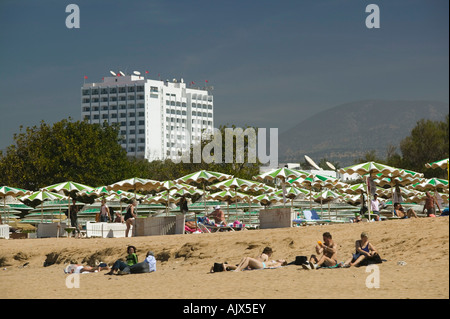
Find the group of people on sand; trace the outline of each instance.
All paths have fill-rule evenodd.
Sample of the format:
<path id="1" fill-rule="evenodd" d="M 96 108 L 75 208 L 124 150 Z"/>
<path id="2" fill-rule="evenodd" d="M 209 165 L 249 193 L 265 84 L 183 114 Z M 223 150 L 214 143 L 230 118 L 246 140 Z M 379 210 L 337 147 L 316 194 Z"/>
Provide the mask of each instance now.
<path id="1" fill-rule="evenodd" d="M 338 246 L 328 231 L 322 234 L 323 242 L 319 240 L 315 248 L 317 255 L 312 255 L 308 261 L 301 266 L 305 269 L 312 270 L 322 267 L 329 267 L 348 268 L 354 266 L 362 266 L 364 261 L 366 265 L 368 262 L 376 263 L 381 263 L 381 258 L 376 249 L 369 241 L 369 236 L 367 232 L 361 232 L 360 239 L 355 242 L 355 252 L 344 262 L 338 262 Z"/>
<path id="2" fill-rule="evenodd" d="M 138 257 L 136 253 L 137 250 L 135 246 L 127 246 L 127 255 L 125 260 L 119 259 L 110 267 L 105 263 L 100 263 L 98 266 L 94 267 L 78 264 L 71 264 L 67 266 L 64 271 L 69 274 L 74 273 L 87 273 L 96 272 L 104 270 L 110 270 L 104 275 L 123 275 L 143 273 L 148 273 L 156 271 L 156 260 L 153 252 L 148 250 L 145 260 L 141 262 L 138 262 Z"/>
<path id="3" fill-rule="evenodd" d="M 369 237 L 367 233 L 363 232 L 360 239 L 355 242 L 355 253 L 344 262 L 338 262 L 338 246 L 329 232 L 325 232 L 322 236 L 323 241 L 319 241 L 315 247 L 316 254 L 311 255 L 311 257 L 302 264 L 302 268 L 309 270 L 317 269 L 321 267 L 336 268 L 348 268 L 354 266 L 360 266 L 371 263 L 381 263 L 382 260 L 374 246 L 369 241 Z M 283 259 L 275 260 L 270 260 L 273 253 L 272 247 L 265 247 L 261 254 L 255 257 L 243 257 L 239 263 L 235 265 L 224 263 L 215 263 L 209 272 L 236 271 L 263 269 L 272 268 L 276 268 L 288 265 L 287 261 Z"/>

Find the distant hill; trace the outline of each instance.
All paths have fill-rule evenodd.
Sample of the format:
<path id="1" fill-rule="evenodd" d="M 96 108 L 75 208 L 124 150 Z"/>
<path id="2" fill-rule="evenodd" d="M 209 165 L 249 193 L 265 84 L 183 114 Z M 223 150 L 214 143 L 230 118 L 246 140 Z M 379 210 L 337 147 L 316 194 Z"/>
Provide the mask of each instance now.
<path id="1" fill-rule="evenodd" d="M 385 158 L 388 144 L 397 146 L 399 151 L 399 144 L 402 139 L 410 134 L 412 129 L 420 119 L 443 120 L 449 112 L 449 105 L 443 102 L 429 101 L 397 101 L 375 100 L 364 100 L 340 105 L 319 113 L 301 122 L 279 136 L 279 162 L 304 162 L 304 155 L 308 155 L 318 162 L 322 157 L 339 163 L 341 167 L 352 165 L 355 159 L 361 157 L 370 150 L 375 150 L 378 157 Z"/>

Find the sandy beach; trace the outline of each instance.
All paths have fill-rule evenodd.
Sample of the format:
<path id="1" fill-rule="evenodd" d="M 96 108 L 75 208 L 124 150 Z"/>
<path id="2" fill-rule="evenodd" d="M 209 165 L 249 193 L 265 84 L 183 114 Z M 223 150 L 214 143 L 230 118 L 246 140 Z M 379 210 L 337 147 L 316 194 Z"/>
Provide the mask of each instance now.
<path id="1" fill-rule="evenodd" d="M 204 299 L 315 299 L 326 298 L 339 299 L 358 298 L 419 299 L 428 298 L 449 299 L 449 221 L 448 217 L 440 217 L 353 224 L 342 224 L 233 232 L 125 238 L 85 239 L 63 238 L 0 240 L 0 299 L 65 298 L 97 298 Z M 342 269 L 319 269 L 314 271 L 304 270 L 301 266 L 291 265 L 275 269 L 213 273 L 208 272 L 214 262 L 238 263 L 243 256 L 256 257 L 266 245 L 274 249 L 273 259 L 285 259 L 289 262 L 295 260 L 296 256 L 313 254 L 317 240 L 321 240 L 323 232 L 330 232 L 339 246 L 338 261 L 345 261 L 354 251 L 354 243 L 363 231 L 368 232 L 370 241 L 387 261 L 378 266 L 380 282 L 379 288 L 367 288 L 366 279 L 373 273 L 366 272 L 366 267 Z M 125 257 L 126 247 L 131 244 L 137 247 L 139 260 L 144 260 L 146 251 L 153 250 L 157 259 L 157 272 L 122 276 L 107 276 L 105 271 L 80 275 L 79 287 L 69 289 L 66 285 L 67 275 L 62 271 L 69 261 L 92 265 L 99 261 L 111 264 L 117 259 Z M 53 264 L 44 268 L 44 262 Z"/>

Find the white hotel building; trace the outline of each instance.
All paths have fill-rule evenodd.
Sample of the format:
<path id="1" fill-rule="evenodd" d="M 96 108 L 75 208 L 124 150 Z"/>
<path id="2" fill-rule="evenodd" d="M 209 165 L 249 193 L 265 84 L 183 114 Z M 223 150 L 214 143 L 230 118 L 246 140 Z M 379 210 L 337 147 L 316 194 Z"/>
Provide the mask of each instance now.
<path id="1" fill-rule="evenodd" d="M 150 161 L 155 160 L 172 159 L 176 157 L 182 149 L 187 149 L 192 143 L 201 138 L 203 132 L 212 132 L 214 127 L 213 106 L 213 96 L 206 90 L 197 88 L 188 88 L 183 80 L 165 81 L 146 79 L 137 72 L 134 74 L 103 77 L 103 82 L 95 83 L 85 83 L 81 89 L 81 118 L 91 123 L 119 123 L 122 138 L 121 145 L 127 152 L 129 156 L 144 157 Z"/>

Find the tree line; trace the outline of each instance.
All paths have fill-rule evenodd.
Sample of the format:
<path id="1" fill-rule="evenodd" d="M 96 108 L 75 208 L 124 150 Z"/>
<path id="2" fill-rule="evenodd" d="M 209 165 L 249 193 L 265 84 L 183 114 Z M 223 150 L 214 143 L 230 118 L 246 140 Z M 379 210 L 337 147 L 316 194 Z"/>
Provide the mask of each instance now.
<path id="1" fill-rule="evenodd" d="M 14 135 L 14 143 L 7 148 L 5 152 L 0 152 L 0 185 L 4 185 L 32 190 L 37 190 L 46 186 L 65 181 L 73 181 L 95 187 L 107 185 L 133 177 L 138 177 L 162 181 L 173 180 L 202 169 L 220 172 L 247 179 L 259 174 L 260 163 L 243 164 L 223 162 L 219 164 L 202 162 L 198 163 L 175 163 L 169 159 L 150 162 L 143 158 L 130 157 L 120 145 L 121 139 L 118 125 L 105 123 L 99 124 L 90 124 L 85 121 L 74 121 L 69 118 L 50 125 L 42 121 L 39 125 L 25 128 L 20 126 L 20 132 Z M 209 140 L 202 140 L 203 147 Z M 225 126 L 218 128 L 224 133 Z"/>

